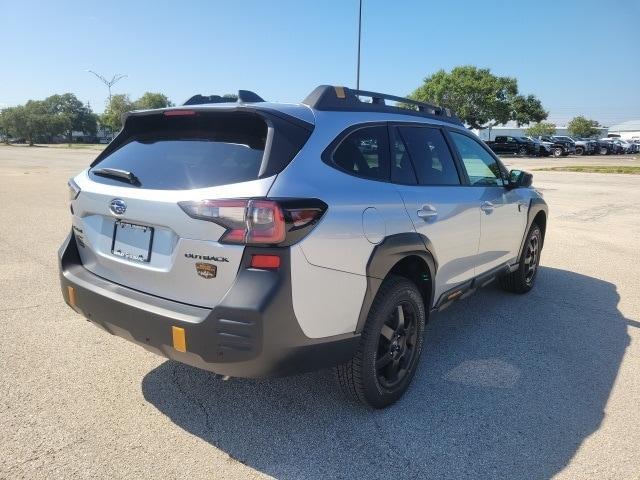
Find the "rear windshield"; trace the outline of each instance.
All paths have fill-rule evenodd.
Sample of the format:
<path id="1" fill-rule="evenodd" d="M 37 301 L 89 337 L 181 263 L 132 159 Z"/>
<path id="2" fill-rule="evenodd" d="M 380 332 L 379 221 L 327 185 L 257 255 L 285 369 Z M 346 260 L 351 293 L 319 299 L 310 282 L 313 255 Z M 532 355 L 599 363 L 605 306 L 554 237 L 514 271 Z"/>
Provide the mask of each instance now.
<path id="1" fill-rule="evenodd" d="M 101 159 L 91 169 L 89 174 L 94 181 L 114 185 L 129 185 L 128 181 L 94 173 L 105 168 L 123 170 L 134 175 L 137 180 L 135 184 L 138 188 L 168 190 L 194 189 L 241 182 L 257 179 L 264 154 L 268 128 L 264 120 L 256 114 L 235 112 L 215 115 L 200 114 L 184 116 L 172 116 L 156 115 L 131 118 L 127 123 L 127 134 L 119 147 Z"/>

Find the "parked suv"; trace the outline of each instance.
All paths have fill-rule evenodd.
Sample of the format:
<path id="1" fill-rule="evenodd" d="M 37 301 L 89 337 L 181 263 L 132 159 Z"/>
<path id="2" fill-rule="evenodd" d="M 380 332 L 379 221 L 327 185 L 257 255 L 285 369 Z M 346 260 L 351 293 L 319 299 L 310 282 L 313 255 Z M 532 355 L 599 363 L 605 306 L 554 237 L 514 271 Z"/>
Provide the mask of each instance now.
<path id="1" fill-rule="evenodd" d="M 544 142 L 548 142 L 552 144 L 552 153 L 554 157 L 566 156 L 576 151 L 575 145 L 572 141 L 559 139 L 556 137 L 546 135 L 548 136 L 542 136 L 536 137 L 540 140 Z"/>
<path id="2" fill-rule="evenodd" d="M 526 293 L 534 286 L 547 223 L 547 205 L 531 185 L 532 175 L 518 170 L 508 172 L 493 152 L 446 109 L 406 99 L 340 87 L 320 86 L 299 105 L 269 104 L 250 92 L 240 91 L 238 103 L 215 103 L 215 97 L 196 96 L 181 107 L 129 113 L 120 133 L 86 170 L 69 180 L 72 230 L 59 251 L 61 291 L 67 304 L 94 324 L 169 358 L 226 376 L 263 377 L 334 367 L 345 393 L 374 408 L 384 407 L 399 399 L 412 380 L 422 350 L 425 323 L 431 314 L 496 279 L 507 292 Z M 415 110 L 388 105 L 389 101 L 414 106 Z"/>
<path id="3" fill-rule="evenodd" d="M 575 155 L 588 155 L 595 154 L 597 149 L 597 143 L 591 140 L 579 139 L 573 137 L 567 136 L 556 136 L 552 137 L 557 140 L 560 140 L 569 142 L 573 142 L 575 146 Z"/>

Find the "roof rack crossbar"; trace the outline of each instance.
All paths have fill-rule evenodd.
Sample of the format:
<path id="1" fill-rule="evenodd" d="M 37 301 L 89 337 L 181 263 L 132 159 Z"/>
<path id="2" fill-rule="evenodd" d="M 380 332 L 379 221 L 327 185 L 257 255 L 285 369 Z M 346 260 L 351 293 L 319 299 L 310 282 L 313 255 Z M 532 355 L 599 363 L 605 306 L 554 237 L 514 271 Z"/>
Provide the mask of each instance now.
<path id="1" fill-rule="evenodd" d="M 429 117 L 458 125 L 463 125 L 461 121 L 447 108 L 408 98 L 368 91 L 351 89 L 346 87 L 337 87 L 326 85 L 322 85 L 313 90 L 302 103 L 307 105 L 317 110 L 334 111 L 350 111 L 354 112 L 361 111 L 395 113 Z M 416 107 L 416 109 L 407 108 L 395 105 L 387 105 L 386 100 Z M 360 96 L 372 98 L 370 103 L 360 100 Z"/>

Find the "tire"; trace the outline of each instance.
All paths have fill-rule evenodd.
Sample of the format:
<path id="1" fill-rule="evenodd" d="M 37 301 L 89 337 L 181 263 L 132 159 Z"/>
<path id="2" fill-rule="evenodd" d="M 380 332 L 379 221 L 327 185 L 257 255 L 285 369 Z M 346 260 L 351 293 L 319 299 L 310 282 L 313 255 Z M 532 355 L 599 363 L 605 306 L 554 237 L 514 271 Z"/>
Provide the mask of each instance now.
<path id="1" fill-rule="evenodd" d="M 515 293 L 522 294 L 529 292 L 534 286 L 538 270 L 543 237 L 540 228 L 534 223 L 530 228 L 526 239 L 522 256 L 519 263 L 518 269 L 499 278 L 500 285 L 504 290 Z"/>
<path id="2" fill-rule="evenodd" d="M 585 152 L 583 148 L 581 147 L 576 147 L 576 152 L 575 150 L 576 155 L 582 156 Z"/>
<path id="3" fill-rule="evenodd" d="M 600 155 L 607 155 L 608 153 L 608 149 L 604 147 L 601 147 L 599 151 Z"/>
<path id="4" fill-rule="evenodd" d="M 384 408 L 396 402 L 407 389 L 416 371 L 423 345 L 424 328 L 426 319 L 425 306 L 421 295 L 414 283 L 403 277 L 391 276 L 383 282 L 373 302 L 361 335 L 360 344 L 352 360 L 335 368 L 336 376 L 341 389 L 347 396 L 372 408 Z"/>
<path id="5" fill-rule="evenodd" d="M 564 153 L 562 148 L 558 147 L 557 147 L 553 149 L 553 156 L 557 158 L 561 157 L 563 154 Z"/>
<path id="6" fill-rule="evenodd" d="M 521 147 L 518 151 L 518 155 L 521 156 L 526 156 L 528 153 L 528 151 L 526 147 Z"/>

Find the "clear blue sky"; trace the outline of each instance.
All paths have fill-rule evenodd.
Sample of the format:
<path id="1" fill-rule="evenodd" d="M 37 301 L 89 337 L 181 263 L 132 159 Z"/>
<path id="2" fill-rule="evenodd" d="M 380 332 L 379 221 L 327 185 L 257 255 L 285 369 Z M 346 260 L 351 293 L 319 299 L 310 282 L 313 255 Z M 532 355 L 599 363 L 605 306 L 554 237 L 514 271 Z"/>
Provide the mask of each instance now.
<path id="1" fill-rule="evenodd" d="M 56 1 L 0 0 L 0 42 L 1 48 L 0 107 L 70 91 L 102 112 L 107 89 L 84 70 L 93 69 L 107 77 L 120 72 L 129 76 L 113 88 L 115 93 L 129 93 L 133 99 L 148 90 L 164 92 L 177 104 L 195 93 L 207 94 L 233 92 L 240 88 L 254 90 L 268 100 L 298 102 L 319 83 L 355 85 L 357 0 L 183 1 L 140 0 L 95 2 L 87 1 Z M 490 68 L 496 74 L 517 77 L 521 93 L 537 95 L 550 113 L 550 119 L 560 124 L 577 114 L 584 114 L 607 125 L 640 117 L 640 0 L 526 1 L 406 1 L 364 0 L 361 88 L 402 95 L 411 92 L 429 73 L 467 63 Z"/>

